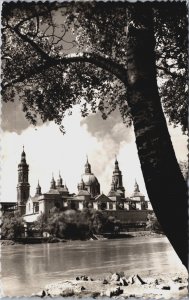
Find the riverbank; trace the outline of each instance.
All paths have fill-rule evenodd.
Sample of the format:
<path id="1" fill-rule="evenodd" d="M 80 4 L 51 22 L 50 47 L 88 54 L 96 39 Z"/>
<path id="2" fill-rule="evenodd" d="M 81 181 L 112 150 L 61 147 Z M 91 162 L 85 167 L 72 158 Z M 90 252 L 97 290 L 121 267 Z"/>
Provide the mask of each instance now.
<path id="1" fill-rule="evenodd" d="M 2 279 L 3 295 L 8 296 L 29 296 L 42 290 L 51 283 L 55 283 L 76 280 L 76 276 L 84 274 L 93 278 L 97 283 L 101 282 L 115 272 L 125 272 L 126 279 L 135 274 L 139 274 L 142 279 L 146 277 L 161 278 L 163 273 L 171 274 L 182 273 L 187 277 L 187 272 L 181 263 L 166 237 L 142 237 L 123 239 L 112 239 L 88 241 L 68 241 L 65 243 L 48 243 L 28 245 L 20 245 L 1 247 L 2 269 Z M 136 284 L 132 284 L 131 286 L 132 290 Z M 113 286 L 112 282 L 107 288 Z M 89 291 L 82 290 L 84 293 Z M 107 286 L 103 284 L 104 289 Z M 99 289 L 100 293 L 103 290 Z"/>
<path id="2" fill-rule="evenodd" d="M 7 246 L 21 244 L 31 244 L 50 243 L 61 243 L 71 241 L 55 237 L 26 237 L 24 238 L 17 238 L 14 240 L 0 240 L 1 247 L 2 246 Z M 142 237 L 146 238 L 151 237 L 160 237 L 164 236 L 163 234 L 159 234 L 147 231 L 137 231 L 133 232 L 129 232 L 118 234 L 109 234 L 99 235 L 95 235 L 89 239 L 85 240 L 87 241 L 90 240 L 95 240 L 100 239 L 98 240 L 109 239 L 123 239 L 137 237 Z M 71 240 L 72 242 L 75 240 Z"/>
<path id="3" fill-rule="evenodd" d="M 40 237 L 33 237 L 35 238 L 29 237 L 31 238 L 18 238 L 14 240 L 1 240 L 0 243 L 3 246 L 17 245 L 24 244 L 40 244 L 45 243 L 43 244 L 50 243 L 62 243 L 67 242 L 67 240 L 54 237 L 46 237 L 48 238 Z"/>
<path id="4" fill-rule="evenodd" d="M 55 297 L 53 296 L 74 297 L 90 297 L 94 298 L 103 297 L 121 297 L 122 299 L 130 297 L 140 298 L 139 297 L 148 298 L 152 298 L 161 299 L 159 298 L 171 299 L 169 298 L 179 299 L 188 295 L 188 290 L 187 288 L 188 284 L 186 275 L 180 273 L 174 274 L 158 274 L 148 277 L 142 277 L 137 274 L 128 277 L 122 272 L 118 273 L 111 274 L 107 276 L 101 276 L 101 278 L 91 278 L 87 276 L 78 276 L 71 280 L 66 280 L 55 283 L 52 283 L 46 286 L 44 290 L 36 295 L 42 297 L 46 296 Z"/>

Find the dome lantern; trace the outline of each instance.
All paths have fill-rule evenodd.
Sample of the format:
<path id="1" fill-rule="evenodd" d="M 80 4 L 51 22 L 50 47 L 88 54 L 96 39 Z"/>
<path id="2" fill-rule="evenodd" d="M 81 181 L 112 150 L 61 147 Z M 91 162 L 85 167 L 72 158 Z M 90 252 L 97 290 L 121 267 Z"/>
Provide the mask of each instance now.
<path id="1" fill-rule="evenodd" d="M 91 174 L 91 166 L 88 161 L 88 157 L 87 155 L 87 160 L 85 166 L 85 174 Z"/>

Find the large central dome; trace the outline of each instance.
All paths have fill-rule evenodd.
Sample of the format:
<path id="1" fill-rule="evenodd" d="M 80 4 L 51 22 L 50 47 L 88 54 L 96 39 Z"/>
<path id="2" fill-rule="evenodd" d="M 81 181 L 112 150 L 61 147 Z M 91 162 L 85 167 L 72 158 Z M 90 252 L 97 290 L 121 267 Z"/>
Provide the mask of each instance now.
<path id="1" fill-rule="evenodd" d="M 98 183 L 98 181 L 94 174 L 90 173 L 92 174 L 83 174 L 82 177 L 83 181 L 85 185 L 90 185 L 96 183 Z"/>
<path id="2" fill-rule="evenodd" d="M 79 190 L 86 190 L 90 193 L 92 197 L 94 197 L 100 194 L 100 185 L 97 178 L 96 177 L 91 171 L 91 166 L 88 161 L 88 157 L 85 166 L 85 172 L 82 176 L 81 182 L 78 186 Z"/>

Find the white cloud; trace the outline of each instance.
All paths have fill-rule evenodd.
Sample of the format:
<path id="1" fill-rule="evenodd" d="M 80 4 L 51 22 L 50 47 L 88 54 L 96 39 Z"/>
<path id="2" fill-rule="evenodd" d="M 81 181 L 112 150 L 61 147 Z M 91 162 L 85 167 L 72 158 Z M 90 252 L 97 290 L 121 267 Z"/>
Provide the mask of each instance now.
<path id="1" fill-rule="evenodd" d="M 62 135 L 57 125 L 51 122 L 47 125 L 40 126 L 35 129 L 30 127 L 23 131 L 19 134 L 10 132 L 3 132 L 2 137 L 2 165 L 1 170 L 2 174 L 1 185 L 1 201 L 16 201 L 17 167 L 20 160 L 22 149 L 22 145 L 24 145 L 28 163 L 30 168 L 29 179 L 31 187 L 31 196 L 34 192 L 39 178 L 43 193 L 49 190 L 52 173 L 53 171 L 56 180 L 60 169 L 62 176 L 71 192 L 76 192 L 78 183 L 84 170 L 84 165 L 86 161 L 86 153 L 88 156 L 94 173 L 97 177 L 101 185 L 101 190 L 107 194 L 110 188 L 112 173 L 114 166 L 115 153 L 117 154 L 119 165 L 123 175 L 123 181 L 126 191 L 127 196 L 132 194 L 135 177 L 140 185 L 141 191 L 147 195 L 140 167 L 140 163 L 138 158 L 134 135 L 132 129 L 126 131 L 125 127 L 121 122 L 113 125 L 103 137 L 98 135 L 94 136 L 88 131 L 88 125 L 82 122 L 78 108 L 75 108 L 72 116 L 66 117 L 64 123 L 66 130 L 66 134 Z M 187 158 L 187 139 L 182 135 L 180 130 L 170 127 L 172 138 L 178 160 Z"/>

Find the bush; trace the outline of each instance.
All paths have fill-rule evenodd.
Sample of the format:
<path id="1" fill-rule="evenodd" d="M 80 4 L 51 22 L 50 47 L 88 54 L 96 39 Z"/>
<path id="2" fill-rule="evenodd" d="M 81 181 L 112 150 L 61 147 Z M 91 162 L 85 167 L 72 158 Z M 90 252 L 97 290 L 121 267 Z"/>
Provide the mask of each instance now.
<path id="1" fill-rule="evenodd" d="M 154 213 L 151 213 L 147 215 L 147 219 L 146 228 L 153 232 L 157 233 L 162 234 L 163 232 L 162 228 L 156 217 Z"/>
<path id="2" fill-rule="evenodd" d="M 110 217 L 104 212 L 98 211 L 91 209 L 85 208 L 82 212 L 73 210 L 61 211 L 52 209 L 50 214 L 48 218 L 43 215 L 40 216 L 38 220 L 35 224 L 35 228 L 37 228 L 42 236 L 44 230 L 48 232 L 53 236 L 60 238 L 71 239 L 85 239 L 89 238 L 93 234 L 101 234 L 106 232 L 114 233 L 120 231 L 120 222 L 114 218 Z"/>
<path id="3" fill-rule="evenodd" d="M 18 237 L 21 237 L 24 232 L 24 223 L 22 218 L 16 211 L 15 214 L 12 212 L 10 213 L 4 213 L 3 218 L 2 216 L 1 233 L 1 239 L 8 239 L 13 240 Z"/>

